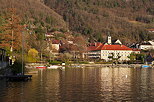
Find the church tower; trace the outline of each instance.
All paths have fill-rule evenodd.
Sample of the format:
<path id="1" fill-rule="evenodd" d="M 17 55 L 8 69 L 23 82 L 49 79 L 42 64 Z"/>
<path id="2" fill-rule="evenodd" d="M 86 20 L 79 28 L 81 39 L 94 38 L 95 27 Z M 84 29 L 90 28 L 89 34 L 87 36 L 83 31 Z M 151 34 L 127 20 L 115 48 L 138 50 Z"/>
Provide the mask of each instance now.
<path id="1" fill-rule="evenodd" d="M 107 38 L 107 42 L 110 46 L 112 44 L 111 37 L 109 34 Z"/>

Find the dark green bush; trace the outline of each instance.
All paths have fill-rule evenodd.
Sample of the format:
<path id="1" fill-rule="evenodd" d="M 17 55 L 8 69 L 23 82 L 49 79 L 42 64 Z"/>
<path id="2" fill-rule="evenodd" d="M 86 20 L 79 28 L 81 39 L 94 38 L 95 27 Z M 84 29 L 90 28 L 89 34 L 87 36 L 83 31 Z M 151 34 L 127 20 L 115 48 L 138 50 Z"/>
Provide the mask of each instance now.
<path id="1" fill-rule="evenodd" d="M 15 74 L 15 75 L 19 73 L 23 73 L 22 72 L 22 62 L 20 61 L 15 61 L 13 65 L 11 67 L 13 74 Z M 26 66 L 25 65 L 24 63 L 23 66 Z M 25 68 L 23 67 L 24 69 L 23 70 L 25 70 Z"/>
<path id="2" fill-rule="evenodd" d="M 61 61 L 49 61 L 49 64 L 56 65 L 58 65 L 62 63 Z"/>

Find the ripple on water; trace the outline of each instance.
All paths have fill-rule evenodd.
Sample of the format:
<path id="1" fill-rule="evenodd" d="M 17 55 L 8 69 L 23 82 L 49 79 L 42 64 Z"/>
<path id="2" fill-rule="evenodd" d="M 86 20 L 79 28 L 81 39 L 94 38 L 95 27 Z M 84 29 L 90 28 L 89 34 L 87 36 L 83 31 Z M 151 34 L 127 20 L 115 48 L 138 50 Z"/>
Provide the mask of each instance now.
<path id="1" fill-rule="evenodd" d="M 113 102 L 121 101 L 134 102 L 142 102 L 140 101 L 152 102 L 154 99 L 154 69 L 148 69 L 114 68 L 84 68 L 80 69 L 76 68 L 75 69 L 71 68 L 69 68 L 64 71 L 56 70 L 40 70 L 37 75 L 33 75 L 32 81 L 26 82 L 10 82 L 6 83 L 5 81 L 0 81 L 0 102 L 47 102 L 74 101 L 82 101 L 86 102 L 89 101 L 108 102 L 106 101 Z"/>

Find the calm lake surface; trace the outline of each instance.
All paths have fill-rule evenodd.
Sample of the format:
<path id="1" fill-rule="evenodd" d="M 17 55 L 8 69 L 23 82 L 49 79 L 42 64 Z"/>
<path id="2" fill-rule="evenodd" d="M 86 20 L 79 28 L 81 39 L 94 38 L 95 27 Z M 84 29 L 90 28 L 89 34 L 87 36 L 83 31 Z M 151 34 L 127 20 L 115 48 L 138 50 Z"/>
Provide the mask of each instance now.
<path id="1" fill-rule="evenodd" d="M 150 69 L 130 68 L 68 68 L 64 70 L 66 71 L 56 70 L 39 70 L 38 74 L 34 74 L 31 81 L 25 82 L 7 82 L 3 80 L 0 80 L 0 102 L 56 102 L 72 101 L 74 102 L 78 101 L 86 102 L 90 101 L 97 102 L 132 102 L 154 102 L 154 69 Z"/>

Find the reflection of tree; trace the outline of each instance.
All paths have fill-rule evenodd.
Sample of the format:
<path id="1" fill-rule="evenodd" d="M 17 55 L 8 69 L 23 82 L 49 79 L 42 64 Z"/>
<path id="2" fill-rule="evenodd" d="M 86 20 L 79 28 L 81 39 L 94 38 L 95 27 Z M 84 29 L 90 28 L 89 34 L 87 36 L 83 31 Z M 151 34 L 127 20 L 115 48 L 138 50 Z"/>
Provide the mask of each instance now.
<path id="1" fill-rule="evenodd" d="M 132 54 L 129 55 L 131 56 L 127 56 L 130 60 L 131 62 L 136 60 L 136 54 L 132 53 Z"/>
<path id="2" fill-rule="evenodd" d="M 108 57 L 111 61 L 112 60 L 113 63 L 117 64 L 118 61 L 121 57 L 119 53 L 115 54 L 116 53 L 110 53 Z"/>
<path id="3" fill-rule="evenodd" d="M 143 54 L 137 54 L 136 57 L 136 59 L 141 61 L 143 64 L 145 61 L 145 56 L 147 55 Z"/>

